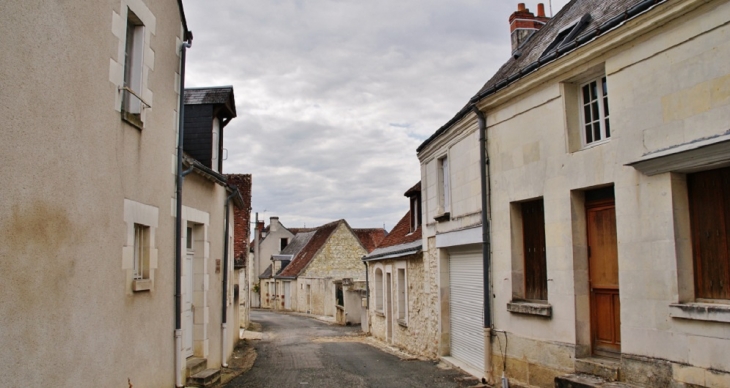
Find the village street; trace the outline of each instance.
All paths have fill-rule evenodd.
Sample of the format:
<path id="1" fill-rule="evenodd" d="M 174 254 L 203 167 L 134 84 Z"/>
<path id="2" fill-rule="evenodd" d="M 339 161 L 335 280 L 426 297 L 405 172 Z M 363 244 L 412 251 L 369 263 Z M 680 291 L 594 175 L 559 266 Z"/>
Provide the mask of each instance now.
<path id="1" fill-rule="evenodd" d="M 231 388 L 254 387 L 417 387 L 464 387 L 477 385 L 477 381 L 456 369 L 443 369 L 433 362 L 402 359 L 362 342 L 358 326 L 346 327 L 329 324 L 298 315 L 257 310 L 250 313 L 252 321 L 260 323 L 263 331 L 263 340 L 253 342 L 257 355 L 253 368 L 230 382 L 226 387 Z"/>

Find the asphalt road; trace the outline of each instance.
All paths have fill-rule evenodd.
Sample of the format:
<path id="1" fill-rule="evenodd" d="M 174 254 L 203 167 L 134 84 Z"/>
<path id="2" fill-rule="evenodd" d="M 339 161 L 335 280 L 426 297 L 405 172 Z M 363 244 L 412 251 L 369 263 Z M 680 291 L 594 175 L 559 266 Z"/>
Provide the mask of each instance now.
<path id="1" fill-rule="evenodd" d="M 477 381 L 455 369 L 445 369 L 434 362 L 410 360 L 404 360 L 361 342 L 359 327 L 345 327 L 329 324 L 303 316 L 265 311 L 251 311 L 251 320 L 262 324 L 263 339 L 253 344 L 258 355 L 251 370 L 239 376 L 227 384 L 226 388 L 254 387 L 258 388 L 271 387 L 325 388 L 356 387 L 398 388 L 409 387 L 466 387 L 475 385 Z"/>

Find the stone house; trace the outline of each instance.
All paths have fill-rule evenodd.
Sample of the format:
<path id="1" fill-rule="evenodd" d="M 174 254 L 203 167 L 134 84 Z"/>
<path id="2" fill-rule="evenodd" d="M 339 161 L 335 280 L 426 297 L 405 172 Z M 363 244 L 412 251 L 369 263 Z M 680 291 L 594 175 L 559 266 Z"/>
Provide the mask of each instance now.
<path id="1" fill-rule="evenodd" d="M 368 273 L 367 325 L 363 329 L 378 339 L 418 356 L 433 359 L 437 357 L 438 339 L 435 335 L 438 323 L 438 298 L 435 278 L 435 262 L 428 262 L 422 252 L 422 242 L 421 183 L 419 182 L 403 194 L 409 199 L 410 209 L 375 249 L 361 260 L 367 263 Z"/>
<path id="2" fill-rule="evenodd" d="M 279 217 L 270 217 L 270 222 L 268 226 L 264 227 L 264 221 L 257 222 L 258 243 L 257 245 L 255 236 L 251 244 L 250 258 L 252 263 L 251 273 L 253 282 L 257 284 L 251 284 L 252 289 L 251 296 L 253 307 L 267 308 L 271 308 L 275 303 L 276 296 L 275 285 L 272 275 L 276 273 L 276 269 L 272 274 L 272 267 L 275 263 L 272 261 L 272 257 L 280 253 L 289 243 L 295 234 L 287 228 L 279 221 Z M 255 292 L 256 288 L 260 291 Z"/>
<path id="3" fill-rule="evenodd" d="M 240 203 L 217 171 L 177 149 L 183 104 L 185 50 L 192 41 L 181 1 L 114 0 L 103 2 L 55 1 L 30 7 L 26 1 L 3 1 L 0 14 L 0 32 L 6 39 L 5 54 L 0 59 L 0 74 L 4 93 L 0 94 L 0 112 L 4 125 L 2 177 L 8 182 L 0 192 L 5 205 L 0 212 L 0 255 L 7 259 L 0 278 L 4 290 L 0 306 L 0 344 L 8 355 L 0 365 L 5 386 L 129 386 L 169 387 L 185 385 L 186 351 L 207 350 L 208 367 L 216 368 L 225 363 L 226 351 L 233 343 L 221 333 L 222 319 L 235 313 L 229 306 L 223 315 L 222 297 L 232 290 L 222 284 L 227 270 L 216 265 L 225 261 L 225 199 L 230 197 L 229 209 Z M 181 259 L 187 243 L 201 247 L 207 268 L 201 276 Z M 210 285 L 192 321 L 182 318 L 183 300 L 199 300 L 200 284 Z M 193 169 L 179 195 L 176 185 L 180 164 Z M 194 334 L 199 317 L 208 324 L 206 333 Z M 184 212 L 178 217 L 178 203 Z"/>
<path id="4" fill-rule="evenodd" d="M 440 354 L 469 362 L 489 379 L 502 374 L 518 384 L 538 387 L 567 386 L 578 380 L 597 386 L 600 380 L 618 380 L 642 387 L 730 387 L 730 253 L 728 247 L 730 136 L 730 43 L 730 5 L 729 1 L 661 0 L 573 0 L 545 24 L 534 22 L 532 31 L 513 39 L 513 55 L 460 113 L 419 147 L 424 191 L 424 245 L 438 258 L 442 301 Z M 483 244 L 492 275 L 478 280 L 490 298 L 483 300 L 483 353 L 471 358 L 460 354 L 458 313 L 455 281 L 464 281 L 464 276 L 443 276 L 459 266 L 452 243 L 460 232 L 460 242 Z M 521 4 L 510 21 L 543 17 L 540 6 L 536 17 Z M 487 239 L 469 238 L 461 231 L 481 223 Z M 479 206 L 472 193 L 480 194 L 486 206 Z M 471 214 L 484 210 L 486 223 Z M 478 338 L 480 326 L 470 330 L 472 340 Z M 575 377 L 577 371 L 594 377 Z"/>
<path id="5" fill-rule="evenodd" d="M 233 224 L 234 230 L 233 250 L 234 266 L 239 272 L 236 291 L 238 295 L 239 313 L 239 328 L 247 328 L 250 322 L 250 310 L 251 306 L 250 295 L 250 280 L 249 245 L 251 220 L 251 206 L 252 176 L 249 174 L 226 174 L 228 184 L 237 188 L 243 200 L 243 207 L 234 207 L 234 220 Z"/>
<path id="6" fill-rule="evenodd" d="M 385 231 L 381 229 L 372 229 L 367 233 L 361 232 L 359 236 L 350 227 L 345 220 L 339 220 L 314 228 L 308 232 L 308 240 L 296 255 L 292 256 L 289 263 L 275 277 L 277 283 L 286 308 L 286 301 L 290 301 L 290 310 L 322 316 L 336 317 L 338 309 L 344 310 L 344 301 L 338 297 L 337 281 L 341 283 L 343 279 L 363 279 L 365 274 L 365 268 L 360 259 L 368 253 L 360 237 L 364 238 L 366 245 L 371 241 L 379 242 L 382 238 L 377 236 L 385 236 Z M 352 323 L 359 323 L 359 317 L 352 317 Z"/>

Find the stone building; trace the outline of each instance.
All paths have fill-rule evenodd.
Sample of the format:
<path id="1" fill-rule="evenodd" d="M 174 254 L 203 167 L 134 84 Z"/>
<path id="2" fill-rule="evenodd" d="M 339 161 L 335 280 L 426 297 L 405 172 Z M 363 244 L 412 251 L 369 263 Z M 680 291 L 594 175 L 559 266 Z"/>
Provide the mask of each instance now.
<path id="1" fill-rule="evenodd" d="M 252 282 L 251 286 L 253 290 L 259 289 L 259 292 L 252 291 L 251 295 L 253 307 L 270 308 L 275 304 L 276 295 L 275 286 L 275 281 L 272 277 L 276 272 L 276 268 L 272 273 L 272 266 L 276 265 L 272 259 L 273 256 L 279 254 L 289 243 L 295 234 L 287 228 L 279 221 L 279 217 L 270 217 L 270 222 L 268 226 L 264 227 L 263 220 L 259 222 L 256 227 L 258 231 L 259 241 L 257 245 L 255 236 L 251 244 L 251 254 L 250 254 L 252 265 L 251 271 L 252 275 Z"/>
<path id="2" fill-rule="evenodd" d="M 404 193 L 410 202 L 411 208 L 373 251 L 362 259 L 368 266 L 369 293 L 366 301 L 368 324 L 363 328 L 378 339 L 418 356 L 433 359 L 437 357 L 438 339 L 435 335 L 438 323 L 438 298 L 435 277 L 435 262 L 427 260 L 422 251 L 421 187 L 420 182 Z"/>
<path id="3" fill-rule="evenodd" d="M 507 378 L 522 385 L 541 387 L 566 386 L 580 380 L 596 386 L 602 380 L 618 380 L 642 387 L 730 387 L 730 253 L 725 241 L 729 239 L 730 177 L 730 81 L 730 5 L 729 1 L 661 0 L 574 0 L 527 38 L 462 111 L 418 148 L 422 167 L 425 248 L 439 260 L 441 296 L 440 355 L 458 358 L 492 380 L 504 371 Z M 479 302 L 487 313 L 473 329 L 461 331 L 485 348 L 471 352 L 459 343 L 458 300 L 463 296 L 454 281 L 464 282 L 468 273 L 451 277 L 462 258 L 455 245 L 476 247 L 485 242 L 487 263 L 491 263 L 491 275 L 473 282 L 483 287 L 473 293 L 489 296 Z M 475 236 L 479 226 L 489 231 L 484 240 Z M 575 377 L 576 372 L 588 373 L 593 377 Z M 480 185 L 481 167 L 487 184 Z M 486 209 L 483 223 L 476 214 Z M 479 206 L 480 193 L 488 206 Z"/>
<path id="4" fill-rule="evenodd" d="M 335 317 L 338 309 L 344 309 L 344 301 L 338 297 L 338 288 L 336 282 L 341 282 L 345 279 L 364 280 L 365 268 L 360 259 L 368 253 L 360 237 L 368 244 L 372 241 L 378 242 L 386 235 L 383 229 L 373 229 L 366 233 L 362 231 L 359 237 L 350 227 L 345 220 L 339 220 L 314 228 L 308 232 L 306 244 L 296 254 L 290 257 L 290 262 L 275 277 L 283 303 L 290 301 L 290 309 L 296 311 L 317 315 Z M 351 323 L 359 323 L 359 317 L 353 317 Z"/>
<path id="5" fill-rule="evenodd" d="M 252 181 L 251 174 L 226 174 L 228 184 L 237 188 L 243 200 L 243 207 L 234 207 L 234 235 L 233 248 L 234 266 L 239 271 L 238 280 L 236 285 L 236 292 L 238 296 L 239 310 L 239 328 L 247 328 L 250 322 L 250 310 L 251 306 L 250 295 L 250 273 L 249 252 L 250 226 Z"/>

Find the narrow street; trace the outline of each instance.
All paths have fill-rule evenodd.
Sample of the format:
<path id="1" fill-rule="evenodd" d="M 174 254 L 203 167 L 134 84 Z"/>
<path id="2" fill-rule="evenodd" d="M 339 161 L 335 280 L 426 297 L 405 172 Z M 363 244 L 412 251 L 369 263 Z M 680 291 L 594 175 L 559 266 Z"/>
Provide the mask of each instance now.
<path id="1" fill-rule="evenodd" d="M 465 387 L 477 385 L 478 381 L 456 369 L 445 369 L 430 361 L 405 360 L 364 343 L 359 327 L 344 327 L 325 323 L 311 318 L 290 314 L 265 311 L 251 311 L 251 320 L 262 324 L 263 340 L 252 343 L 258 355 L 252 369 L 231 381 L 226 387 L 231 388 L 254 387 L 367 387 Z"/>

